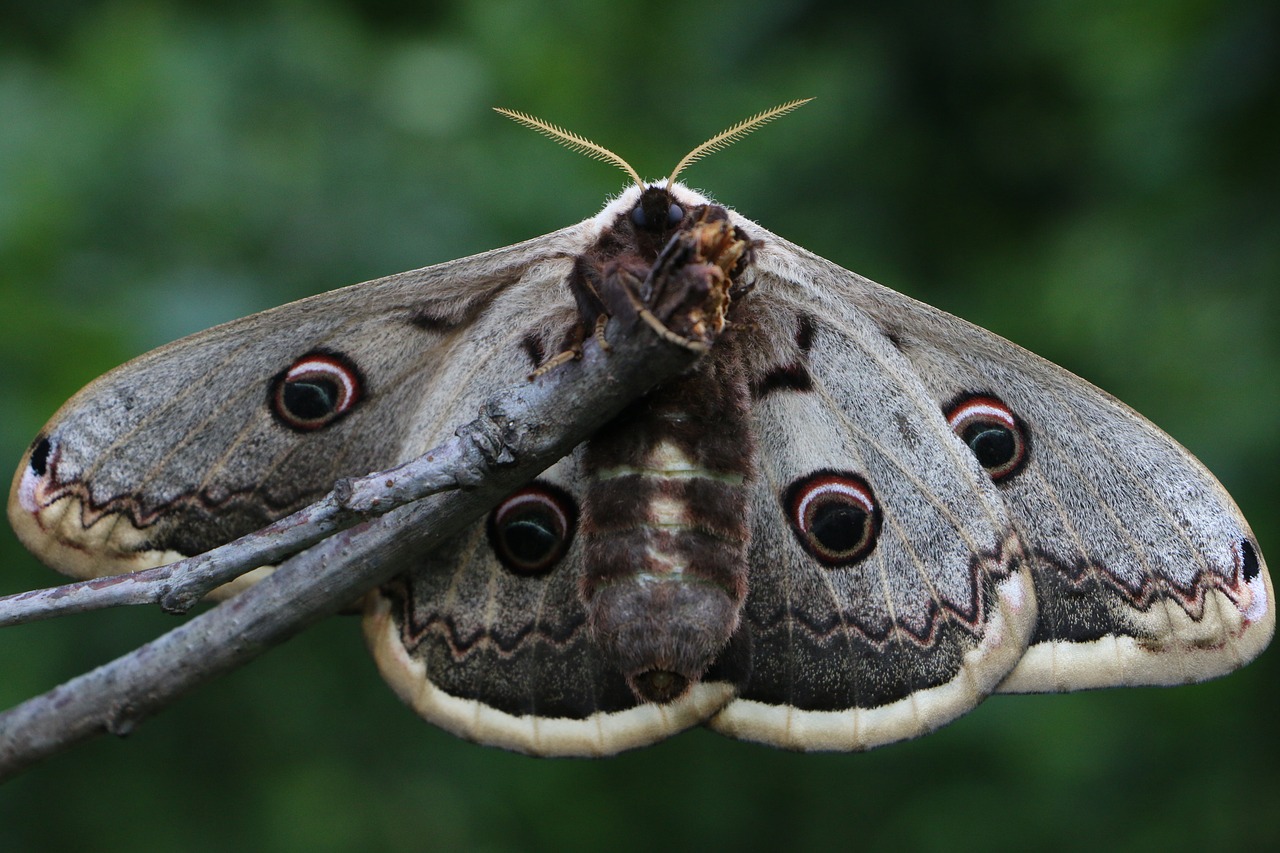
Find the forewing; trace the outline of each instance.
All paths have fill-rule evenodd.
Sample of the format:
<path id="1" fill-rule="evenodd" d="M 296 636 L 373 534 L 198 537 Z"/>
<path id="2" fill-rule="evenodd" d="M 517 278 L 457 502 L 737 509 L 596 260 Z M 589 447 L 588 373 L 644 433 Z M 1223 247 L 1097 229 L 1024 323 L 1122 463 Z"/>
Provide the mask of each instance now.
<path id="1" fill-rule="evenodd" d="M 572 320 L 572 303 L 563 282 L 574 254 L 591 236 L 586 223 L 523 244 L 322 294 L 211 329 L 155 350 L 103 376 L 76 395 L 51 419 L 25 456 L 12 484 L 9 506 L 10 521 L 26 546 L 54 568 L 79 577 L 95 577 L 158 565 L 214 547 L 253 530 L 324 495 L 338 478 L 383 469 L 420 453 L 476 415 L 475 399 L 525 376 L 530 363 L 519 347 L 521 336 L 549 336 Z M 310 391 L 350 405 L 327 423 L 283 418 L 277 393 L 292 369 L 319 375 Z M 322 410 L 304 397 L 287 404 L 303 415 Z M 504 334 L 511 346 L 495 345 Z"/>
<path id="2" fill-rule="evenodd" d="M 1040 613 L 1028 652 L 1000 689 L 1013 692 L 1078 689 L 1125 684 L 1171 684 L 1197 681 L 1223 674 L 1248 662 L 1267 645 L 1274 627 L 1273 591 L 1257 542 L 1237 506 L 1213 476 L 1184 448 L 1133 410 L 1083 380 L 993 334 L 797 250 L 805 268 L 823 269 L 815 298 L 851 300 L 861 306 L 910 364 L 940 411 L 978 447 L 984 419 L 1022 455 L 1001 467 L 1002 453 L 996 450 L 990 470 L 1031 563 Z"/>
<path id="3" fill-rule="evenodd" d="M 737 696 L 710 724 L 723 733 L 798 750 L 862 750 L 928 732 L 972 708 L 994 689 L 1022 656 L 1035 619 L 1031 583 L 1009 515 L 995 487 L 950 430 L 911 364 L 875 324 L 850 301 L 817 305 L 808 294 L 824 284 L 800 264 L 786 280 L 762 269 L 751 296 L 762 347 L 752 370 L 760 463 L 755 490 L 749 590 L 740 630 L 750 641 L 750 675 Z M 859 537 L 874 531 L 871 547 Z"/>

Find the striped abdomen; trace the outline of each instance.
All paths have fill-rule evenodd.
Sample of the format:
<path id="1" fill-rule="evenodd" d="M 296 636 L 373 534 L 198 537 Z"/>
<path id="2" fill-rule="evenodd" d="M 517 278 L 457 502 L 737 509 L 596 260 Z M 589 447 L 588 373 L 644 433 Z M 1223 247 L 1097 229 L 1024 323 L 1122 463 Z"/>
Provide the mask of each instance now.
<path id="1" fill-rule="evenodd" d="M 755 451 L 749 421 L 749 391 L 735 346 L 724 339 L 692 375 L 659 389 L 635 404 L 589 442 L 586 454 L 587 491 L 582 509 L 581 531 L 584 545 L 583 591 L 595 639 L 620 669 L 639 699 L 664 703 L 678 697 L 703 676 L 735 632 L 747 587 L 747 556 L 749 543 L 748 486 Z"/>

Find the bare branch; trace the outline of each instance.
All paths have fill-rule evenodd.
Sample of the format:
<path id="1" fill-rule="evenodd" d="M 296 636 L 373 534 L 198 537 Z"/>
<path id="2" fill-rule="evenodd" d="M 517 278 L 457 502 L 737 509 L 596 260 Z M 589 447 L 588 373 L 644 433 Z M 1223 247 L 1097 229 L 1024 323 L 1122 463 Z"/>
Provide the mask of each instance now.
<path id="1" fill-rule="evenodd" d="M 172 613 L 184 613 L 213 590 L 256 568 L 272 565 L 364 520 L 390 512 L 400 506 L 446 490 L 475 485 L 483 475 L 485 466 L 501 461 L 501 438 L 491 418 L 482 417 L 460 428 L 454 438 L 418 459 L 390 470 L 339 481 L 331 493 L 319 501 L 246 536 L 199 555 L 158 567 L 0 597 L 0 627 L 123 605 L 155 604 Z"/>
<path id="2" fill-rule="evenodd" d="M 327 535 L 324 541 L 284 562 L 272 576 L 133 652 L 0 714 L 0 781 L 77 742 L 105 731 L 123 735 L 187 691 L 244 663 L 324 617 L 358 600 L 364 592 L 396 575 L 416 555 L 429 551 L 565 454 L 620 411 L 630 401 L 692 364 L 697 354 L 690 344 L 658 334 L 637 316 L 615 317 L 608 326 L 610 353 L 588 344 L 579 361 L 572 361 L 532 382 L 510 388 L 487 404 L 478 419 L 459 432 L 458 437 L 423 457 L 426 473 L 401 469 L 341 486 L 325 501 L 268 529 L 224 549 L 226 557 L 206 555 L 210 574 L 194 586 L 201 589 L 249 563 L 256 565 Z M 75 585 L 71 596 L 103 594 L 112 583 L 167 586 L 169 595 L 184 585 L 171 566 L 165 580 L 105 580 Z M 343 506 L 356 495 L 362 510 L 390 512 L 332 533 L 363 514 Z M 666 320 L 705 308 L 690 303 Z M 436 494 L 402 506 L 420 492 Z M 407 491 L 403 478 L 418 478 Z M 369 499 L 369 488 L 385 492 Z M 186 565 L 203 566 L 198 557 Z"/>

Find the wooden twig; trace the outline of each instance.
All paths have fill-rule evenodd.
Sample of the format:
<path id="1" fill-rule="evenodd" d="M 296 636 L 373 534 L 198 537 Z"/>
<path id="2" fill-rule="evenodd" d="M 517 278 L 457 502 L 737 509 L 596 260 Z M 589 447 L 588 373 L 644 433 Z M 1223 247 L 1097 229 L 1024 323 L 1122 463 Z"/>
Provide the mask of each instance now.
<path id="1" fill-rule="evenodd" d="M 319 544 L 287 560 L 267 579 L 134 651 L 0 714 L 0 782 L 83 739 L 105 732 L 124 734 L 189 690 L 244 663 L 320 619 L 356 602 L 364 592 L 396 575 L 415 556 L 436 546 L 561 457 L 618 413 L 630 401 L 692 364 L 697 354 L 687 343 L 673 342 L 633 316 L 615 317 L 607 328 L 611 352 L 587 345 L 581 360 L 570 362 L 530 383 L 514 386 L 486 404 L 480 416 L 453 439 L 411 466 L 339 486 L 324 502 L 221 549 L 221 555 L 186 561 L 206 573 L 194 584 L 177 577 L 173 567 L 130 581 L 100 581 L 73 585 L 72 597 L 112 596 L 111 585 L 157 586 L 165 592 L 149 600 L 184 605 L 231 572 L 258 565 L 322 538 Z M 30 613 L 40 613 L 47 603 L 30 604 Z M 385 513 L 361 522 L 366 513 Z M 422 493 L 432 496 L 406 504 Z"/>
<path id="2" fill-rule="evenodd" d="M 158 567 L 0 597 L 0 627 L 123 605 L 157 604 L 170 613 L 185 613 L 212 590 L 260 566 L 270 566 L 368 518 L 383 515 L 403 505 L 446 490 L 476 485 L 487 464 L 497 463 L 502 449 L 491 415 L 462 426 L 450 440 L 413 461 L 385 471 L 339 481 L 333 491 L 315 503 L 250 534 L 202 554 Z"/>

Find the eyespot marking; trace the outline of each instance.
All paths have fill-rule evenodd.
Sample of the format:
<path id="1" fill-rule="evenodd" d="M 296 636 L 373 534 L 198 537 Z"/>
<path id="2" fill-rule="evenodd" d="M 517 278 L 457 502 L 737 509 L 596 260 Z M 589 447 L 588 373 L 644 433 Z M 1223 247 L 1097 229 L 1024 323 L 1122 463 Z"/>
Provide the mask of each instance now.
<path id="1" fill-rule="evenodd" d="M 55 464 L 56 452 L 53 441 L 42 433 L 32 444 L 27 465 L 23 471 L 16 490 L 16 498 L 19 506 L 25 511 L 34 515 L 41 513 L 41 489 L 48 486 L 47 478 L 51 472 L 51 467 Z"/>
<path id="2" fill-rule="evenodd" d="M 1246 583 L 1251 582 L 1260 575 L 1260 561 L 1256 549 L 1250 540 L 1242 538 L 1238 546 L 1238 552 L 1241 575 Z"/>
<path id="3" fill-rule="evenodd" d="M 1030 456 L 1030 440 L 1025 424 L 1002 399 L 990 394 L 969 394 L 956 400 L 943 410 L 951 430 L 969 447 L 981 466 L 987 471 L 993 482 L 999 483 L 1011 478 L 1023 470 Z"/>
<path id="4" fill-rule="evenodd" d="M 541 481 L 536 481 L 511 495 L 489 514 L 487 532 L 491 546 L 502 564 L 515 575 L 536 577 L 548 573 L 563 558 L 571 543 L 577 525 L 577 508 L 571 496 L 560 488 Z"/>
<path id="5" fill-rule="evenodd" d="M 307 432 L 325 428 L 351 412 L 363 400 L 365 385 L 361 372 L 346 356 L 330 351 L 316 350 L 301 357 L 288 368 L 275 376 L 270 386 L 269 409 L 280 423 L 296 431 Z"/>
<path id="6" fill-rule="evenodd" d="M 851 472 L 822 470 L 794 482 L 783 495 L 783 504 L 790 527 L 803 548 L 822 564 L 831 567 L 850 566 L 862 560 L 874 550 L 882 524 L 882 512 L 870 486 L 864 478 Z"/>

